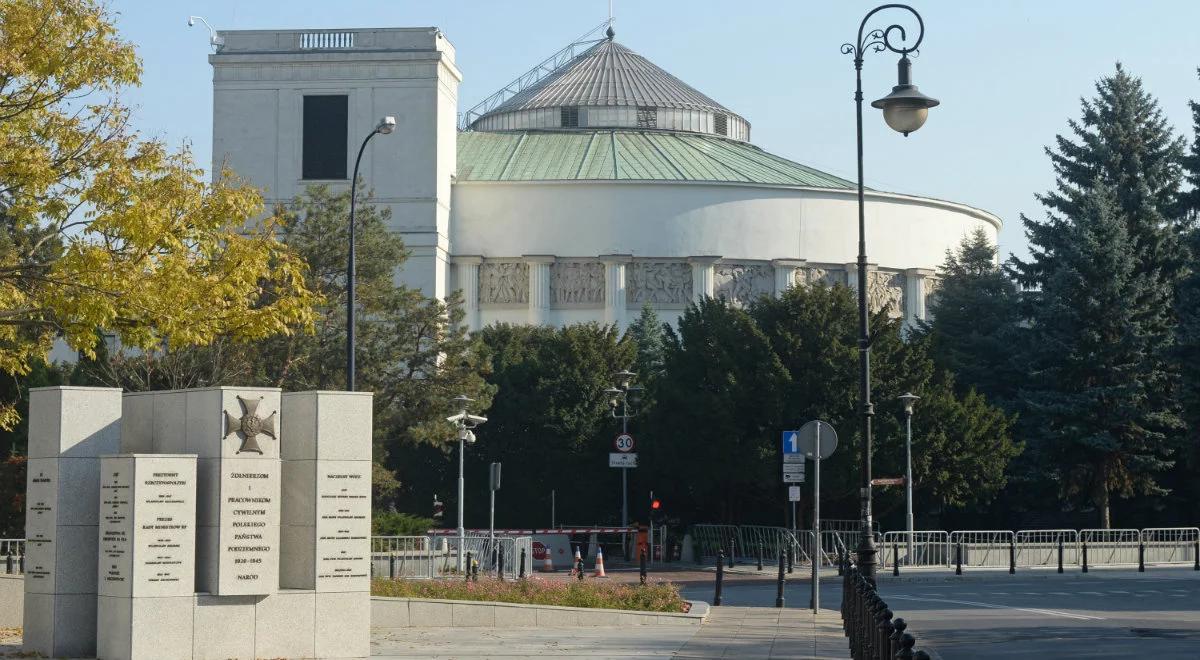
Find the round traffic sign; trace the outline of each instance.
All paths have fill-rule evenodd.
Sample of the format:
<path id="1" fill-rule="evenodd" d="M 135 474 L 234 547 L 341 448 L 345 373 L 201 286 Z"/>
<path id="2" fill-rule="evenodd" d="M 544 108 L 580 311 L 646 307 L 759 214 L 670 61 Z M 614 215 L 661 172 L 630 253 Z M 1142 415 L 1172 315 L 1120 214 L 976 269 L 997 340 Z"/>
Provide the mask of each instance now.
<path id="1" fill-rule="evenodd" d="M 615 438 L 614 443 L 614 448 L 620 452 L 630 452 L 634 449 L 635 443 L 633 436 L 627 433 L 622 433 Z"/>
<path id="2" fill-rule="evenodd" d="M 800 451 L 810 459 L 816 459 L 818 436 L 820 443 L 820 459 L 827 459 L 836 450 L 838 443 L 837 435 L 833 427 L 827 421 L 813 420 L 804 424 L 798 431 Z"/>

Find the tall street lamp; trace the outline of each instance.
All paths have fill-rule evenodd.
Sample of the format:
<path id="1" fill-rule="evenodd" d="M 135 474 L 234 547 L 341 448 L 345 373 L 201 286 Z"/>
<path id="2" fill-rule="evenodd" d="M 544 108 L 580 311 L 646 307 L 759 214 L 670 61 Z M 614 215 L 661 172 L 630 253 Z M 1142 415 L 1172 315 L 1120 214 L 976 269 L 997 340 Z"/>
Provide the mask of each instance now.
<path id="1" fill-rule="evenodd" d="M 474 400 L 464 395 L 460 395 L 451 400 L 459 412 L 446 418 L 450 422 L 455 425 L 459 449 L 458 497 L 457 506 L 457 535 L 458 539 L 457 560 L 457 565 L 460 572 L 464 570 L 464 549 L 465 537 L 464 514 L 464 459 L 465 443 L 474 443 L 476 439 L 473 429 L 488 421 L 486 417 L 472 415 L 467 412 L 467 407 Z"/>
<path id="2" fill-rule="evenodd" d="M 612 417 L 622 420 L 622 434 L 628 434 L 628 420 L 637 414 L 636 406 L 640 405 L 643 387 L 631 384 L 638 374 L 627 370 L 623 370 L 612 375 L 617 386 L 604 390 L 609 397 L 610 410 Z M 628 524 L 627 489 L 627 468 L 622 467 L 622 505 L 621 524 L 625 528 Z"/>
<path id="3" fill-rule="evenodd" d="M 856 114 L 859 248 L 857 261 L 859 334 L 858 342 L 860 361 L 859 403 L 860 425 L 862 441 L 861 469 L 863 481 L 860 492 L 862 525 L 859 544 L 856 550 L 859 569 L 865 577 L 874 581 L 876 547 L 873 536 L 871 479 L 872 423 L 873 410 L 870 385 L 870 344 L 867 290 L 867 263 L 865 233 L 865 208 L 863 166 L 863 98 L 861 74 L 864 54 L 870 49 L 880 53 L 886 49 L 901 55 L 898 65 L 899 79 L 891 94 L 872 103 L 873 107 L 882 109 L 885 121 L 890 127 L 906 136 L 924 124 L 929 108 L 936 106 L 939 102 L 920 93 L 911 82 L 911 65 L 908 54 L 917 50 L 923 38 L 924 29 L 922 17 L 911 7 L 903 4 L 884 4 L 868 12 L 860 24 L 856 42 L 841 45 L 841 53 L 852 55 L 856 74 Z M 883 29 L 866 30 L 866 24 L 877 12 L 894 8 L 906 10 L 916 17 L 920 31 L 910 47 L 902 45 L 908 41 L 905 28 L 895 23 Z M 901 43 L 898 47 L 892 40 L 894 34 L 898 34 Z"/>
<path id="4" fill-rule="evenodd" d="M 912 419 L 915 402 L 921 397 L 907 392 L 897 398 L 903 403 L 906 420 L 906 472 L 905 476 L 906 496 L 907 562 L 912 565 L 914 557 L 914 526 L 913 503 L 912 448 Z"/>
<path id="5" fill-rule="evenodd" d="M 355 215 L 356 187 L 360 162 L 364 151 L 369 141 L 377 134 L 392 134 L 397 123 L 393 116 L 385 116 L 363 141 L 358 152 L 353 169 L 350 202 L 349 229 L 349 252 L 347 268 L 347 341 L 346 345 L 347 363 L 347 391 L 356 391 L 355 347 L 355 306 L 356 296 L 355 292 L 356 278 Z"/>

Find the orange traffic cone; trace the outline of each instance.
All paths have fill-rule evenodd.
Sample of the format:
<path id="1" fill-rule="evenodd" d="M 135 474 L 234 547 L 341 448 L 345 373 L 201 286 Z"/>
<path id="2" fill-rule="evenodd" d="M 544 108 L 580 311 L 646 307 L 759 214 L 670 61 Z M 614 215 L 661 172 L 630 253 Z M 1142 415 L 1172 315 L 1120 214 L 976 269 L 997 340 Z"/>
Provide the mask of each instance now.
<path id="1" fill-rule="evenodd" d="M 607 576 L 604 567 L 604 561 L 602 549 L 598 547 L 596 555 L 594 577 L 602 578 Z"/>
<path id="2" fill-rule="evenodd" d="M 556 571 L 552 559 L 552 550 L 548 546 L 545 550 L 543 563 L 540 571 L 552 573 Z"/>

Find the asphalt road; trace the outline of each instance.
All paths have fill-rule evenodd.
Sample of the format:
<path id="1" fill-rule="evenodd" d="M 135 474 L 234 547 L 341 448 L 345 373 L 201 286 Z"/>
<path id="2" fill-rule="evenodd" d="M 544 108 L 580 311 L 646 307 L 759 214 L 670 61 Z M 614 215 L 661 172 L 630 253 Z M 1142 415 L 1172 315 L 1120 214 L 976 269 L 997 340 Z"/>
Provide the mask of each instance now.
<path id="1" fill-rule="evenodd" d="M 1200 659 L 1200 574 L 1187 568 L 1155 568 L 1141 574 L 1133 571 L 1092 570 L 1089 574 L 1042 572 L 974 574 L 958 579 L 942 574 L 880 580 L 880 593 L 897 615 L 905 618 L 920 647 L 936 658 L 955 660 L 979 658 L 1091 658 Z M 771 607 L 775 599 L 774 581 L 734 576 L 724 585 L 724 604 Z M 808 582 L 797 575 L 786 585 L 785 606 L 806 607 L 809 601 Z M 684 596 L 712 602 L 713 588 L 710 576 L 706 581 L 684 582 Z M 822 581 L 822 607 L 840 606 L 840 582 L 828 579 Z"/>

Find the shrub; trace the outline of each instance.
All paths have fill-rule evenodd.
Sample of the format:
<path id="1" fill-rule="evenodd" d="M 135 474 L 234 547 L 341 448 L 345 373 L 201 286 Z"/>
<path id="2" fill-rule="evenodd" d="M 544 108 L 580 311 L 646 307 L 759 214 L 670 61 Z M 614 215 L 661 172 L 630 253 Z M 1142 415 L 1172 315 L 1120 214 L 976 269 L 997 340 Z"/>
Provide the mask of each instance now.
<path id="1" fill-rule="evenodd" d="M 436 525 L 432 519 L 394 511 L 374 511 L 372 519 L 372 534 L 376 536 L 408 536 L 425 535 L 427 531 Z"/>
<path id="2" fill-rule="evenodd" d="M 687 612 L 687 603 L 681 598 L 677 585 L 662 581 L 652 581 L 646 585 L 600 582 L 592 580 L 581 582 L 573 580 L 548 580 L 535 577 L 524 580 L 504 581 L 485 579 L 475 583 L 456 580 L 374 580 L 371 593 L 375 596 L 500 602 L 545 605 L 661 612 Z"/>

